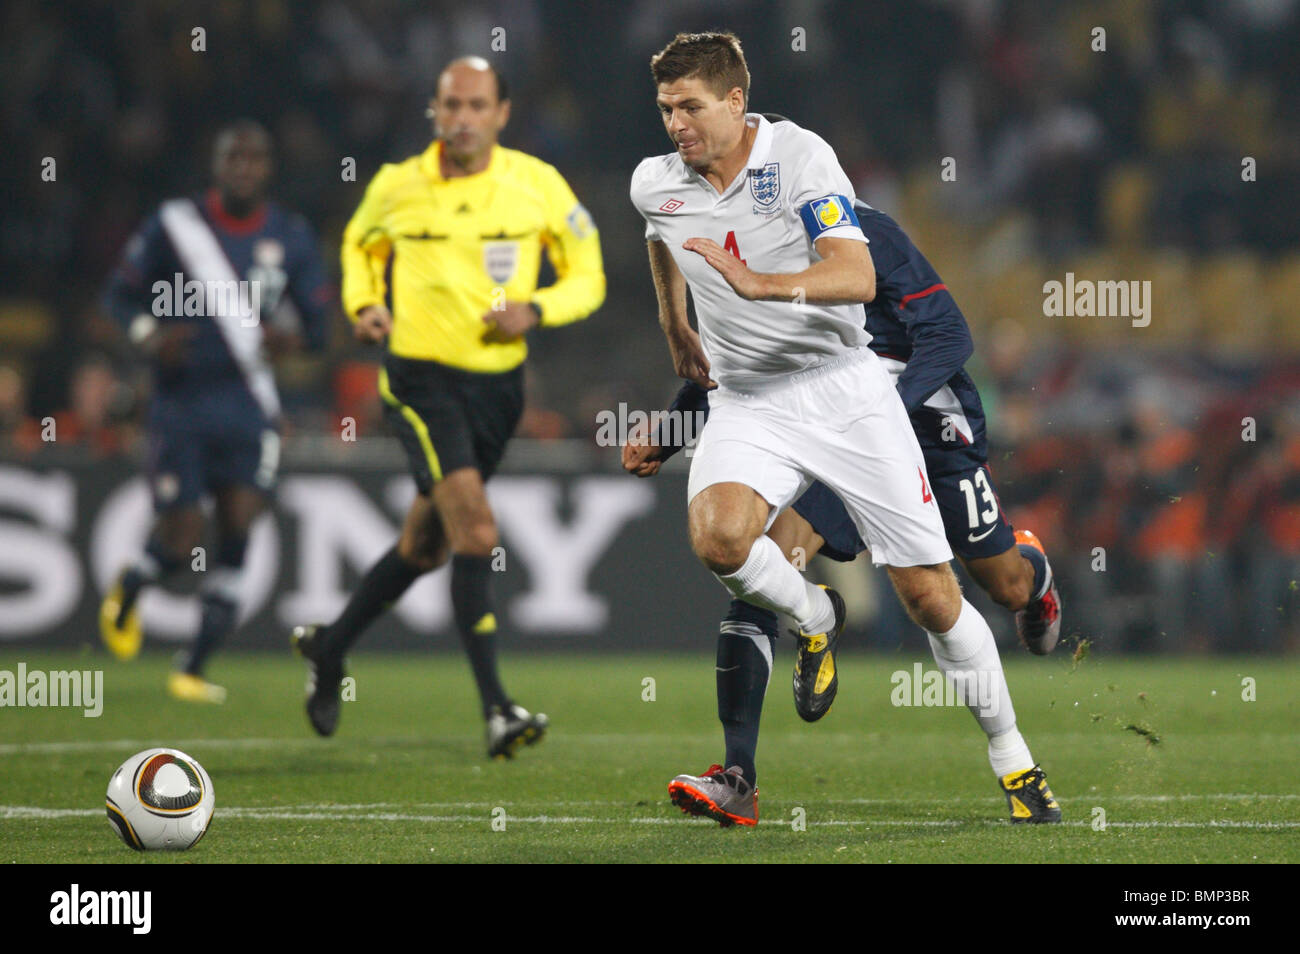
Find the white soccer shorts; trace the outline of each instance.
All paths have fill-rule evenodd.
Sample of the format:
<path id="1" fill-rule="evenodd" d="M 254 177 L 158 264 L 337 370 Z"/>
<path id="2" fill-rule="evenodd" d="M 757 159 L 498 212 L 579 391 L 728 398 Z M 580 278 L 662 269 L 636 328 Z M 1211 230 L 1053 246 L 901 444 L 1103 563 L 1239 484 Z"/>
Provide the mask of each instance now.
<path id="1" fill-rule="evenodd" d="M 721 388 L 710 393 L 710 415 L 693 456 L 688 485 L 688 502 L 711 485 L 733 481 L 751 487 L 772 506 L 767 527 L 818 478 L 842 499 L 871 555 L 874 564 L 902 567 L 945 563 L 952 559 L 938 507 L 930 490 L 922 455 L 908 416 L 887 372 L 874 354 L 864 347 L 813 371 L 800 373 L 760 393 L 744 393 Z"/>

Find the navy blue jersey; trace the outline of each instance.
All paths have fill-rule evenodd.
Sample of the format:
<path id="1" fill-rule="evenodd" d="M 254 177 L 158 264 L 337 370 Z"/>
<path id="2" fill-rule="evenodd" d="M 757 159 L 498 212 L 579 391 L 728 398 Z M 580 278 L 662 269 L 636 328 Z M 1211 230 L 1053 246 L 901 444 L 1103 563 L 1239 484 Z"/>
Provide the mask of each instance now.
<path id="1" fill-rule="evenodd" d="M 187 273 L 160 210 L 150 215 L 130 240 L 105 292 L 105 305 L 112 316 L 126 329 L 140 313 L 156 315 L 160 323 L 177 322 L 190 323 L 196 329 L 181 363 L 155 369 L 155 402 L 202 407 L 206 398 L 221 396 L 226 414 L 239 412 L 228 403 L 232 395 L 259 417 L 265 417 L 248 386 L 246 376 L 215 319 L 200 315 L 185 315 L 173 290 L 178 283 L 205 280 Z M 192 201 L 216 239 L 234 277 L 258 285 L 261 321 L 274 327 L 292 327 L 291 311 L 297 310 L 297 329 L 308 348 L 323 348 L 327 331 L 327 306 L 332 294 L 314 232 L 304 218 L 268 201 L 248 219 L 234 219 L 223 212 L 215 192 Z M 239 333 L 261 335 L 261 328 L 249 327 Z M 172 301 L 160 301 L 159 295 L 168 295 Z"/>
<path id="2" fill-rule="evenodd" d="M 870 253 L 876 272 L 876 294 L 874 300 L 865 304 L 866 330 L 873 336 L 869 346 L 880 356 L 895 359 L 907 364 L 896 384 L 908 414 L 915 412 L 945 384 L 959 384 L 955 378 L 967 380 L 962 367 L 973 354 L 973 344 L 966 321 L 939 275 L 892 218 L 860 201 L 854 203 L 862 228 L 870 243 Z"/>

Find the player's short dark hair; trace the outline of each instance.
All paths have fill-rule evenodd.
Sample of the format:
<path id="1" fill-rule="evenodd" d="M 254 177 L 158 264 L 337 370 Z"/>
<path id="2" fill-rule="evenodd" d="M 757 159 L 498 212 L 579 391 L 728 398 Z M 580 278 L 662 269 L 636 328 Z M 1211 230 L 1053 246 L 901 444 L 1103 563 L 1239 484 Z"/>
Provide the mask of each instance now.
<path id="1" fill-rule="evenodd" d="M 650 67 L 656 85 L 681 79 L 696 78 L 701 79 L 720 100 L 732 89 L 739 86 L 748 105 L 750 77 L 739 39 L 731 32 L 709 32 L 705 33 L 680 33 L 660 51 L 651 58 Z"/>

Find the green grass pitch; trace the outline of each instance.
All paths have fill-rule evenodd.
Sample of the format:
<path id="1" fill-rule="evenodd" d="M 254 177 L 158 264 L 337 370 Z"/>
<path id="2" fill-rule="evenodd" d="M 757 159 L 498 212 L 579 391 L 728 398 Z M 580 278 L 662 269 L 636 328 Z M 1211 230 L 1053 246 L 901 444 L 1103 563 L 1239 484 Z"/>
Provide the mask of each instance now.
<path id="1" fill-rule="evenodd" d="M 231 690 L 225 706 L 204 707 L 172 701 L 161 691 L 169 659 L 158 653 L 121 665 L 99 653 L 0 651 L 0 670 L 103 669 L 105 696 L 102 716 L 87 719 L 79 709 L 0 708 L 0 862 L 801 862 L 1300 862 L 1300 662 L 1280 659 L 1109 659 L 1094 653 L 1075 667 L 1064 648 L 1047 660 L 1006 653 L 1019 723 L 1066 813 L 1061 827 L 1012 827 L 987 763 L 984 738 L 965 709 L 894 707 L 890 674 L 913 664 L 911 656 L 843 656 L 839 699 L 822 723 L 800 723 L 790 697 L 791 646 L 785 640 L 768 697 L 759 755 L 761 824 L 755 829 L 721 829 L 710 821 L 686 818 L 667 801 L 666 784 L 678 772 L 697 773 L 722 756 L 710 655 L 505 655 L 502 672 L 521 703 L 550 714 L 553 729 L 545 741 L 510 762 L 488 762 L 467 663 L 459 655 L 359 656 L 352 661 L 357 700 L 344 703 L 340 733 L 330 741 L 314 737 L 301 710 L 305 666 L 287 654 L 218 656 L 210 676 Z M 207 836 L 189 853 L 136 855 L 121 844 L 106 819 L 102 802 L 110 774 L 129 754 L 154 744 L 180 747 L 203 763 L 213 779 L 217 811 Z M 1254 679 L 1254 702 L 1243 699 L 1245 679 Z"/>

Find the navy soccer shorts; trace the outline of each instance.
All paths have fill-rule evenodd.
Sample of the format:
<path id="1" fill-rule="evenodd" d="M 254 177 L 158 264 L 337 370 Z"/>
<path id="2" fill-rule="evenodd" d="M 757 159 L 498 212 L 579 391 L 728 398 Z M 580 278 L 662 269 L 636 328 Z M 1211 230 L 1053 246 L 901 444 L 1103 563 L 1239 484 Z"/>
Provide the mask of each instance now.
<path id="1" fill-rule="evenodd" d="M 151 421 L 148 471 L 155 510 L 159 512 L 197 504 L 205 494 L 233 486 L 247 486 L 266 495 L 274 490 L 279 468 L 280 438 L 278 431 L 259 414 L 238 413 L 230 409 L 222 413 L 200 406 L 170 403 L 156 408 Z"/>

